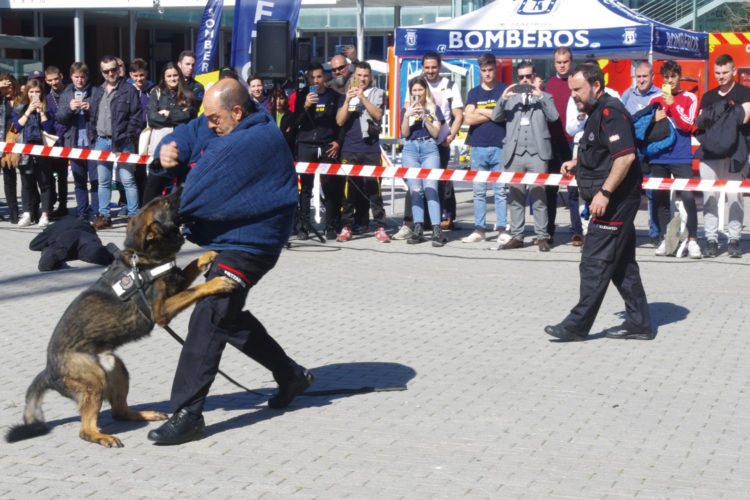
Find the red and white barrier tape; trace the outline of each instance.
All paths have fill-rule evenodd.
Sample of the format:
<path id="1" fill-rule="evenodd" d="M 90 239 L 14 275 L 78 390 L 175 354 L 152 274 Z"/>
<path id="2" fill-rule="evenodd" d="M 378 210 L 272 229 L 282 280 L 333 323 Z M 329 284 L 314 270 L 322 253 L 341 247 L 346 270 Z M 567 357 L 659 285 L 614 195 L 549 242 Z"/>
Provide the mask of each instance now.
<path id="1" fill-rule="evenodd" d="M 382 166 L 296 162 L 296 171 L 300 173 L 330 175 L 340 175 L 389 178 L 439 180 L 443 181 L 499 183 L 554 186 L 576 186 L 574 177 L 566 178 L 559 174 L 523 173 L 441 169 L 429 169 Z M 0 142 L 0 152 L 5 153 L 14 153 L 39 156 L 124 163 L 148 164 L 152 160 L 151 156 L 74 148 L 58 147 Z M 715 191 L 731 193 L 750 193 L 750 179 L 742 181 L 658 178 L 644 178 L 643 189 L 664 190 Z"/>

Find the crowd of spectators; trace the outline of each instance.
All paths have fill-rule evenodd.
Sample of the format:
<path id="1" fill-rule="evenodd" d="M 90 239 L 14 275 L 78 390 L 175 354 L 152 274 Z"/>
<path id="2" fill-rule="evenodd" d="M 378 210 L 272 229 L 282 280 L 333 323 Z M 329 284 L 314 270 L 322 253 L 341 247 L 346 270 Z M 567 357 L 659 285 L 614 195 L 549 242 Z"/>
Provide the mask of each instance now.
<path id="1" fill-rule="evenodd" d="M 573 157 L 587 117 L 576 108 L 567 85 L 574 55 L 569 47 L 558 47 L 552 54 L 556 73 L 544 83 L 531 61 L 522 61 L 514 68 L 517 84 L 498 81 L 498 63 L 491 53 L 478 57 L 481 84 L 469 90 L 465 104 L 458 85 L 441 74 L 441 55 L 429 52 L 422 57 L 422 72 L 410 80 L 399 118 L 403 142 L 402 166 L 437 169 L 447 167 L 452 143 L 463 124 L 468 124 L 471 170 L 541 173 L 560 171 L 560 165 Z M 72 63 L 67 86 L 62 71 L 54 66 L 31 73 L 23 88 L 10 73 L 0 75 L 0 132 L 6 141 L 135 153 L 147 131 L 146 154 L 152 154 L 163 137 L 198 116 L 204 89 L 192 76 L 196 55 L 185 50 L 176 61 L 164 64 L 156 84 L 149 81 L 146 60 L 134 59 L 127 67 L 119 57 L 106 56 L 98 63 L 103 83 L 96 86 L 85 62 Z M 296 161 L 372 165 L 381 163 L 380 132 L 386 105 L 385 92 L 373 84 L 372 68 L 349 52 L 331 58 L 329 80 L 322 64 L 311 65 L 306 72 L 307 85 L 293 91 L 277 87 L 268 91 L 262 77 L 253 74 L 245 80 L 248 93 L 261 111 L 272 114 Z M 692 137 L 737 136 L 744 145 L 750 135 L 746 110 L 750 108 L 750 90 L 736 81 L 736 69 L 730 56 L 717 58 L 713 71 L 720 85 L 699 98 L 681 87 L 682 70 L 678 63 L 666 60 L 660 71 L 664 84 L 660 90 L 653 83 L 653 67 L 645 60 L 635 65 L 635 85 L 620 96 L 612 89 L 605 90 L 620 99 L 633 117 L 652 110 L 651 124 L 666 123 L 674 139 L 656 153 L 646 150 L 650 139 L 643 139 L 637 155 L 645 176 L 694 178 Z M 449 241 L 444 232 L 456 228 L 456 203 L 452 182 L 408 179 L 402 224 L 393 235 L 388 231 L 379 178 L 323 175 L 320 183 L 325 206 L 325 236 L 343 243 L 369 231 L 372 217 L 376 241 L 387 243 L 393 238 L 413 244 L 431 240 L 437 248 Z M 534 219 L 534 244 L 544 253 L 554 248 L 559 187 L 493 184 L 495 227 L 487 227 L 487 184 L 473 183 L 473 232 L 460 240 L 472 245 L 486 240 L 488 229 L 498 232 L 493 249 L 508 250 L 524 247 L 526 203 L 530 203 Z M 112 227 L 111 205 L 123 204 L 122 213 L 131 218 L 142 205 L 180 181 L 165 175 L 147 175 L 146 166 L 70 159 L 76 202 L 74 214 L 100 231 Z M 3 180 L 11 224 L 45 226 L 67 213 L 67 159 L 8 154 L 2 157 Z M 718 256 L 718 192 L 705 192 L 703 208 L 706 243 L 702 250 L 697 239 L 698 222 L 696 197 L 691 191 L 678 191 L 686 216 L 685 250 L 690 258 Z M 747 146 L 742 159 L 737 146 L 723 147 L 703 144 L 694 157 L 699 158 L 701 179 L 742 179 L 747 173 Z M 675 235 L 670 233 L 672 210 L 670 191 L 645 192 L 649 200 L 649 233 L 657 256 L 675 255 Z M 314 230 L 310 209 L 316 176 L 302 173 L 294 235 L 306 240 Z M 742 194 L 729 194 L 728 255 L 741 258 L 740 238 L 743 220 Z M 565 199 L 569 209 L 572 246 L 584 245 L 586 206 L 580 206 L 577 188 L 569 186 Z M 120 204 L 111 204 L 113 187 L 120 192 Z M 17 199 L 17 176 L 21 177 L 21 207 Z M 229 70 L 223 76 L 239 77 Z"/>

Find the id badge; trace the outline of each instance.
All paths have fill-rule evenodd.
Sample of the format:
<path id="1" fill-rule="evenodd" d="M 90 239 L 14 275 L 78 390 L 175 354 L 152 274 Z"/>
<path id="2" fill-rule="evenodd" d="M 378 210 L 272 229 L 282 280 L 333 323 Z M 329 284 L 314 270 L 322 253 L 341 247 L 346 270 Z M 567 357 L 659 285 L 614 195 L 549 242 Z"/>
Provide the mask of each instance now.
<path id="1" fill-rule="evenodd" d="M 523 126 L 529 126 L 530 124 L 530 122 L 529 117 L 525 116 L 521 118 L 520 125 Z"/>

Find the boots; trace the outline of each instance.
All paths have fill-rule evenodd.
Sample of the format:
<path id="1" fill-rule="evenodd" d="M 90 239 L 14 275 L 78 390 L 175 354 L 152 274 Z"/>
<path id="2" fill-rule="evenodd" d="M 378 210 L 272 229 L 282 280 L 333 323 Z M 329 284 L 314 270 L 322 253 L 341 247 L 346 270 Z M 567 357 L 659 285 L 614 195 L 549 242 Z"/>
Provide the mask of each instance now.
<path id="1" fill-rule="evenodd" d="M 441 247 L 447 242 L 447 238 L 443 234 L 440 225 L 433 225 L 432 244 L 433 247 Z"/>
<path id="2" fill-rule="evenodd" d="M 426 241 L 424 234 L 423 227 L 422 223 L 415 223 L 412 230 L 412 234 L 407 241 L 408 244 L 416 244 L 421 243 Z"/>

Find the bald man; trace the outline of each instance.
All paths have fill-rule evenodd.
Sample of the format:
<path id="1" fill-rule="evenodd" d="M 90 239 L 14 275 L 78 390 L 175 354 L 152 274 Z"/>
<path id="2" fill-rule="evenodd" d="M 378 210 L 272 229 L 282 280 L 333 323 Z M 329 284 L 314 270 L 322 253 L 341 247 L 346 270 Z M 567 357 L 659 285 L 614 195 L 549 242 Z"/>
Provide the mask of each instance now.
<path id="1" fill-rule="evenodd" d="M 204 118 L 177 127 L 159 149 L 159 161 L 164 168 L 175 168 L 191 158 L 196 148 L 202 151 L 186 179 L 181 198 L 180 213 L 192 222 L 188 239 L 206 249 L 219 252 L 206 275 L 206 280 L 225 275 L 238 284 L 232 293 L 207 297 L 197 303 L 190 320 L 188 335 L 182 349 L 172 388 L 170 404 L 173 414 L 160 428 L 150 431 L 148 438 L 158 444 L 178 444 L 202 438 L 206 433 L 202 412 L 206 397 L 217 372 L 224 347 L 228 342 L 271 371 L 279 386 L 277 392 L 267 403 L 274 409 L 284 408 L 313 382 L 312 373 L 295 363 L 273 339 L 257 318 L 243 308 L 250 289 L 274 266 L 291 231 L 297 200 L 296 174 L 291 154 L 282 134 L 268 113 L 259 112 L 240 82 L 226 78 L 213 86 L 204 95 Z"/>

